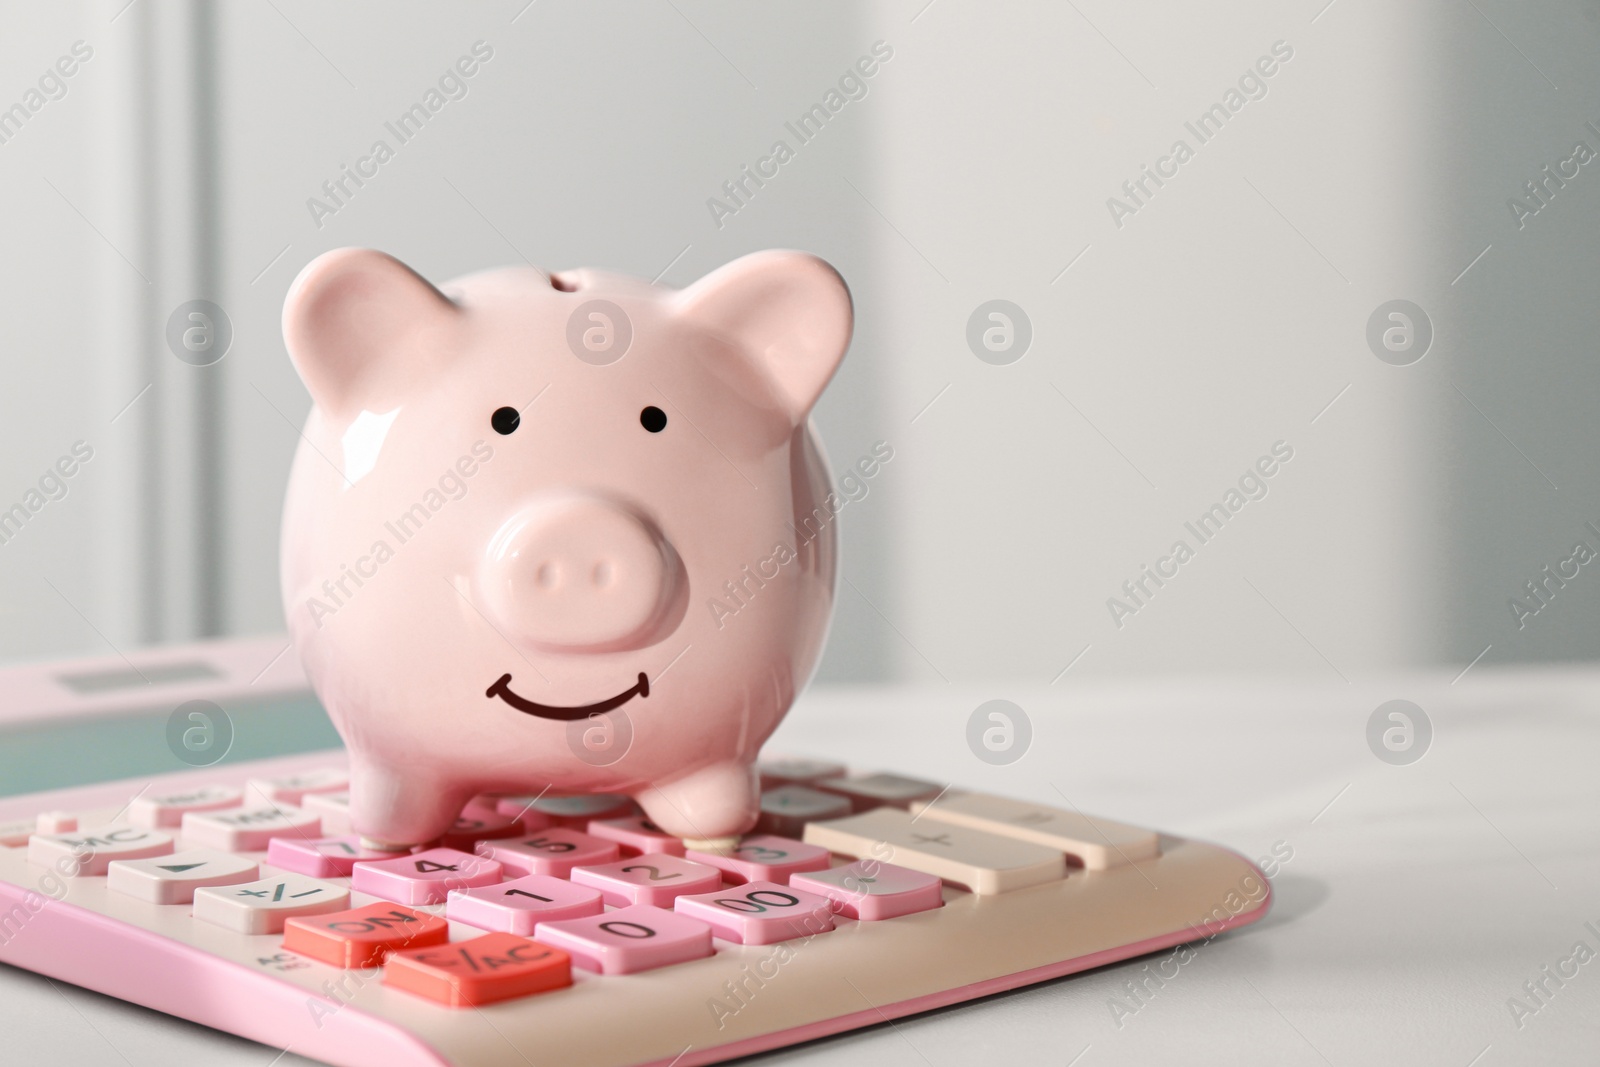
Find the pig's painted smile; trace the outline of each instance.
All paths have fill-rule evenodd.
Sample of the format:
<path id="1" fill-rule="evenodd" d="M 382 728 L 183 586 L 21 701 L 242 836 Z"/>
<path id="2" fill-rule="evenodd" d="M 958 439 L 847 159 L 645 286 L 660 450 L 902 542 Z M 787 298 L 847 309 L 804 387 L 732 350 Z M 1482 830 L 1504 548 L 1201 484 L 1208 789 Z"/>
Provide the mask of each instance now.
<path id="1" fill-rule="evenodd" d="M 649 682 L 645 672 L 640 672 L 635 686 L 611 698 L 585 706 L 567 707 L 546 705 L 525 699 L 510 690 L 511 674 L 503 674 L 486 692 L 486 697 L 491 699 L 498 696 L 506 703 L 517 710 L 537 717 L 559 721 L 576 721 L 609 711 L 622 705 L 637 695 L 643 698 L 649 697 Z"/>

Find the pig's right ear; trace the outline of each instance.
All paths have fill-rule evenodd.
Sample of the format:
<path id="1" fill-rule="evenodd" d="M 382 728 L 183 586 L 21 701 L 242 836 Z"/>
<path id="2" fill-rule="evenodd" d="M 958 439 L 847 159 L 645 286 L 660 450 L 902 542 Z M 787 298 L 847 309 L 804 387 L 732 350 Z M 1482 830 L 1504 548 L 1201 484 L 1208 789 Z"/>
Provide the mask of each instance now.
<path id="1" fill-rule="evenodd" d="M 290 358 L 317 405 L 335 418 L 350 418 L 364 408 L 381 410 L 414 391 L 440 362 L 460 309 L 428 282 L 395 258 L 369 249 L 347 248 L 327 252 L 309 264 L 292 284 L 284 306 L 283 329 Z"/>

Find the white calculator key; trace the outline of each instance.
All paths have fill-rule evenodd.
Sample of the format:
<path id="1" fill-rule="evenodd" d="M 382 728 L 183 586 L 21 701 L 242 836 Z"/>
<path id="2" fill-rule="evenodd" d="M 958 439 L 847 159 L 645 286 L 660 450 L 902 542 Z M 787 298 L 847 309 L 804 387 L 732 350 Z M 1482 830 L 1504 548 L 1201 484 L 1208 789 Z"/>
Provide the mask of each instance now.
<path id="1" fill-rule="evenodd" d="M 260 876 L 257 863 L 236 855 L 205 849 L 190 849 L 169 855 L 146 859 L 113 861 L 108 868 L 108 888 L 153 904 L 184 904 L 192 902 L 196 888 L 229 885 L 251 881 Z"/>
<path id="2" fill-rule="evenodd" d="M 856 858 L 874 858 L 963 885 L 980 895 L 1007 892 L 1067 877 L 1065 855 L 1059 850 L 935 821 L 917 821 L 907 812 L 891 807 L 882 807 L 847 818 L 807 824 L 803 841 Z"/>
<path id="3" fill-rule="evenodd" d="M 26 845 L 29 839 L 37 830 L 35 819 L 21 820 L 0 822 L 0 847 L 14 848 Z"/>
<path id="4" fill-rule="evenodd" d="M 350 831 L 349 818 L 350 796 L 347 791 L 328 793 L 309 793 L 304 796 L 300 805 L 305 811 L 314 813 L 321 817 L 324 834 L 332 835 L 340 834 Z"/>
<path id="5" fill-rule="evenodd" d="M 1101 870 L 1158 856 L 1160 840 L 1154 831 L 1061 809 L 993 795 L 950 791 L 936 801 L 915 803 L 912 810 L 922 819 L 963 826 L 1060 850 L 1081 860 L 1087 870 Z"/>
<path id="6" fill-rule="evenodd" d="M 216 785 L 207 785 L 185 790 L 158 794 L 142 794 L 129 803 L 128 818 L 133 824 L 153 828 L 180 827 L 183 814 L 191 811 L 212 811 L 240 805 L 244 796 L 241 791 L 231 787 Z"/>
<path id="7" fill-rule="evenodd" d="M 194 919 L 214 923 L 243 934 L 274 934 L 283 932 L 285 919 L 294 916 L 316 915 L 346 909 L 349 901 L 349 890 L 332 883 L 297 875 L 285 875 L 242 884 L 198 888 L 194 895 Z"/>
<path id="8" fill-rule="evenodd" d="M 69 861 L 56 867 L 57 872 L 72 876 L 104 876 L 111 861 L 125 859 L 137 859 L 170 854 L 174 848 L 172 835 L 145 828 L 120 825 L 107 825 L 85 831 L 46 835 L 34 834 L 29 841 L 29 862 L 43 866 L 57 865 L 59 861 Z"/>
<path id="9" fill-rule="evenodd" d="M 36 832 L 40 834 L 55 834 L 76 831 L 78 827 L 78 819 L 76 815 L 63 811 L 49 811 L 40 813 L 36 818 Z"/>
<path id="10" fill-rule="evenodd" d="M 253 778 L 248 781 L 247 789 L 262 799 L 281 804 L 300 805 L 307 794 L 347 791 L 349 787 L 349 776 L 344 770 L 331 768 L 304 771 L 296 774 L 266 778 Z"/>
<path id="11" fill-rule="evenodd" d="M 290 835 L 311 838 L 320 837 L 320 817 L 292 806 L 261 806 L 217 812 L 190 812 L 183 815 L 181 832 L 187 843 L 232 852 L 264 851 L 273 837 Z"/>

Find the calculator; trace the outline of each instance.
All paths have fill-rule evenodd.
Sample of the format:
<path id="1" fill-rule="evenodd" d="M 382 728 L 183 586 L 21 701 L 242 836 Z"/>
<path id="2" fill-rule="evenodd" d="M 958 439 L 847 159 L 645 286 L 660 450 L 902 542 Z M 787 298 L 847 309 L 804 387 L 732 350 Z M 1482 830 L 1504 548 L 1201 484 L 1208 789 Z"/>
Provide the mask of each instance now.
<path id="1" fill-rule="evenodd" d="M 372 850 L 349 831 L 347 767 L 342 749 L 326 748 L 0 798 L 0 961 L 334 1065 L 693 1065 L 719 1062 L 1033 984 L 1205 938 L 1263 919 L 1271 903 L 1270 884 L 1254 864 L 1230 850 L 1093 815 L 917 778 L 915 768 L 853 769 L 822 754 L 764 760 L 760 824 L 725 851 L 700 851 L 658 830 L 626 796 L 476 796 L 444 838 L 400 854 Z"/>

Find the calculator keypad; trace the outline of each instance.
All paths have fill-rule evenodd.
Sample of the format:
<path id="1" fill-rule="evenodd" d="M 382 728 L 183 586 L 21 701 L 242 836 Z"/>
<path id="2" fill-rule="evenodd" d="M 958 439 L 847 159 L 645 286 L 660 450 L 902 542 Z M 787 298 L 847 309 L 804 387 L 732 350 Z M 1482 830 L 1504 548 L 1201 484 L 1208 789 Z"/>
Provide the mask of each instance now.
<path id="1" fill-rule="evenodd" d="M 884 774 L 848 778 L 838 764 L 795 760 L 763 765 L 762 821 L 726 853 L 691 850 L 645 818 L 627 797 L 478 797 L 439 843 L 407 853 L 375 852 L 348 831 L 348 777 L 339 769 L 251 780 L 246 790 L 220 784 L 136 797 L 127 808 L 130 822 L 71 831 L 73 812 L 52 812 L 20 824 L 0 844 L 28 844 L 30 862 L 105 877 L 110 891 L 152 905 L 190 905 L 193 919 L 247 935 L 281 934 L 283 950 L 341 969 L 383 966 L 385 985 L 448 1007 L 474 1006 L 569 986 L 573 965 L 598 976 L 632 974 L 712 956 L 723 943 L 759 946 L 829 933 L 837 923 L 875 923 L 939 909 L 951 883 L 979 894 L 1007 892 L 1066 877 L 1069 853 L 1092 871 L 1157 854 L 1152 831 L 980 794 L 948 791 L 932 782 Z M 483 933 L 452 942 L 466 927 Z"/>

